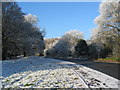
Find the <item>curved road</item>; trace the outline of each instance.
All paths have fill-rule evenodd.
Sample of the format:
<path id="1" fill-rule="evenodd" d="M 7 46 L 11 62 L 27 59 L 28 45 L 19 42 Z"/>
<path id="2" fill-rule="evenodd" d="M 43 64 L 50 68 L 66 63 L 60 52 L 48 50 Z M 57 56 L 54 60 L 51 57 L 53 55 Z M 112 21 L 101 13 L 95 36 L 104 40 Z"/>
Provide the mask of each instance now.
<path id="1" fill-rule="evenodd" d="M 74 63 L 83 65 L 90 68 L 97 70 L 101 72 L 109 75 L 115 78 L 120 80 L 120 64 L 116 63 L 112 63 L 102 62 L 97 62 L 89 60 L 73 59 L 68 59 L 64 61 L 66 61 L 74 62 Z"/>

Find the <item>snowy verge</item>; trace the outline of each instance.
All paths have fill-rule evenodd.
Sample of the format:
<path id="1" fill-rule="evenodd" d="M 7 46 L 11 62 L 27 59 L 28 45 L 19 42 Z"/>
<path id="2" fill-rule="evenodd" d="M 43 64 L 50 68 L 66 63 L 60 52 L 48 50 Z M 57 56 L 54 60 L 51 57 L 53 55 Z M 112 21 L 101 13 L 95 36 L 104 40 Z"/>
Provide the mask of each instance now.
<path id="1" fill-rule="evenodd" d="M 10 88 L 8 87 L 17 88 L 56 88 L 118 88 L 119 83 L 117 82 L 120 81 L 112 77 L 97 71 L 90 68 L 86 67 L 82 65 L 78 65 L 74 63 L 66 61 L 54 59 L 45 58 L 37 57 L 32 57 L 28 58 L 24 58 L 16 60 L 2 61 L 2 84 L 3 88 Z"/>

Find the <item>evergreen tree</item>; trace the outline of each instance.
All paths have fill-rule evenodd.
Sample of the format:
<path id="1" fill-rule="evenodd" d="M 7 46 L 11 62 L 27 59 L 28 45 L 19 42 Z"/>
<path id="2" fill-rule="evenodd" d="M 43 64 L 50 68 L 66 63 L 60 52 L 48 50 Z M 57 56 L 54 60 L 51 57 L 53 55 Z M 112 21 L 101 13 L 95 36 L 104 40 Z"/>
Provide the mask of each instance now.
<path id="1" fill-rule="evenodd" d="M 87 55 L 88 55 L 88 53 L 89 49 L 85 40 L 81 39 L 80 39 L 75 47 L 75 50 L 76 56 Z"/>

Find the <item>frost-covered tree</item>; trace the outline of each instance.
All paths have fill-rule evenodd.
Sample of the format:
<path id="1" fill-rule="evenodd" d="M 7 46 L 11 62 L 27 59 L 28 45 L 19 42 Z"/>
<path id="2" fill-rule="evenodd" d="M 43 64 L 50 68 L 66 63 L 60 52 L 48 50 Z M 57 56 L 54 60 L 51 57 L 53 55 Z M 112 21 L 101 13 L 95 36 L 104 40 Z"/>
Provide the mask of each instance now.
<path id="1" fill-rule="evenodd" d="M 66 32 L 64 36 L 70 38 L 71 38 L 71 37 L 75 39 L 79 39 L 83 38 L 83 33 L 78 30 L 71 30 L 67 32 Z"/>
<path id="2" fill-rule="evenodd" d="M 120 0 L 104 0 L 100 5 L 100 15 L 95 18 L 95 22 L 97 25 L 97 26 L 93 31 L 92 38 L 92 42 L 97 43 L 101 43 L 97 45 L 103 44 L 102 45 L 105 50 L 107 49 L 105 48 L 108 48 L 112 50 L 108 50 L 106 51 L 112 52 L 110 51 L 114 52 L 114 50 L 116 51 L 119 50 L 120 52 L 119 48 L 120 50 Z M 117 52 L 116 54 L 118 54 Z M 116 50 L 115 49 L 116 48 Z"/>
<path id="3" fill-rule="evenodd" d="M 56 44 L 60 38 L 53 38 L 49 39 L 45 39 L 45 45 L 44 56 L 48 56 L 48 50 L 49 50 L 56 45 Z"/>
<path id="4" fill-rule="evenodd" d="M 107 30 L 111 31 L 111 30 L 116 32 L 120 32 L 120 26 L 119 28 L 120 24 L 120 0 L 104 0 L 100 5 L 100 14 L 97 18 L 96 16 L 95 23 L 98 25 L 98 29 L 107 31 Z"/>
<path id="5" fill-rule="evenodd" d="M 71 53 L 70 52 L 69 41 L 68 43 L 65 39 L 61 38 L 56 44 L 55 42 L 55 45 L 51 48 L 48 49 L 46 53 L 47 56 L 56 57 L 65 57 L 70 56 Z"/>
<path id="6" fill-rule="evenodd" d="M 111 32 L 116 34 L 119 35 L 120 29 L 120 0 L 103 0 L 105 1 L 101 3 L 100 6 L 100 15 L 95 18 L 95 20 L 94 20 L 97 25 L 97 28 L 94 29 L 94 36 L 96 32 L 96 34 L 97 34 L 104 31 L 109 31 L 107 32 L 111 31 Z M 109 32 L 108 35 L 110 35 Z"/>
<path id="7" fill-rule="evenodd" d="M 59 40 L 53 44 L 52 43 L 52 47 L 51 47 L 47 50 L 45 52 L 47 56 L 58 57 L 68 57 L 72 56 L 72 55 L 74 52 L 74 48 L 77 43 L 77 40 L 83 38 L 83 33 L 79 32 L 81 31 L 73 30 L 71 30 L 67 32 L 60 38 L 59 39 Z"/>
<path id="8" fill-rule="evenodd" d="M 30 32 L 26 35 L 27 37 L 27 42 L 29 42 L 28 45 L 29 43 L 29 48 L 25 49 L 27 50 L 25 51 L 31 55 L 35 54 L 39 54 L 42 55 L 43 53 L 43 51 L 45 47 L 43 38 L 43 34 L 41 30 L 40 32 L 40 27 L 37 25 L 38 21 L 38 20 L 37 16 L 30 14 L 26 14 L 28 15 L 24 15 L 25 22 L 29 25 L 31 25 L 31 27 L 32 28 L 28 29 L 29 31 L 26 32 Z M 27 27 L 29 28 L 29 26 Z"/>
<path id="9" fill-rule="evenodd" d="M 7 57 L 11 57 L 11 56 L 19 54 L 17 53 L 19 52 L 15 52 L 21 49 L 19 47 L 20 44 L 18 43 L 20 38 L 17 37 L 20 35 L 19 31 L 20 33 L 23 24 L 24 16 L 23 18 L 24 13 L 23 13 L 18 5 L 14 2 L 3 2 L 2 5 L 2 46 L 3 44 L 2 53 L 3 59 L 6 59 Z M 16 49 L 16 51 L 14 50 Z"/>
<path id="10" fill-rule="evenodd" d="M 26 21 L 32 24 L 37 24 L 38 23 L 38 19 L 37 16 L 30 14 L 28 14 L 24 16 L 25 20 Z"/>
<path id="11" fill-rule="evenodd" d="M 16 2 L 3 2 L 2 5 L 2 44 L 3 46 L 2 51 L 3 51 L 2 53 L 3 59 L 12 58 L 13 56 L 15 57 L 21 55 L 25 55 L 23 56 L 29 55 L 33 55 L 37 52 L 39 52 L 39 53 L 43 52 L 44 46 L 44 42 L 42 34 L 39 27 L 37 25 L 37 21 L 38 21 L 37 17 L 33 15 L 33 17 L 31 14 L 25 15 L 21 10 L 21 9 Z M 27 18 L 27 17 L 31 17 L 32 18 Z"/>
<path id="12" fill-rule="evenodd" d="M 45 39 L 45 48 L 48 49 L 54 46 L 55 46 L 55 45 L 58 41 L 60 38 L 52 38 L 50 39 Z"/>
<path id="13" fill-rule="evenodd" d="M 75 51 L 74 47 L 75 47 L 78 42 L 79 39 L 83 39 L 83 33 L 78 30 L 71 30 L 67 32 L 66 32 L 63 36 L 64 39 L 69 42 L 70 49 L 72 54 L 74 55 Z"/>

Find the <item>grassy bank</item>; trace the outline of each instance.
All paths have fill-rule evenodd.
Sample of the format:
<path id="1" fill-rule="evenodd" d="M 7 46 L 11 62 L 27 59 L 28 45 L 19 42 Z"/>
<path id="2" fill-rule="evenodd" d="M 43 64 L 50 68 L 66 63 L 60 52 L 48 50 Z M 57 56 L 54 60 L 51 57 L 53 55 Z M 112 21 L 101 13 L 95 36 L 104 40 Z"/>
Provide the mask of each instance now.
<path id="1" fill-rule="evenodd" d="M 120 62 L 120 58 L 99 58 L 98 61 L 103 61 L 116 62 Z"/>

